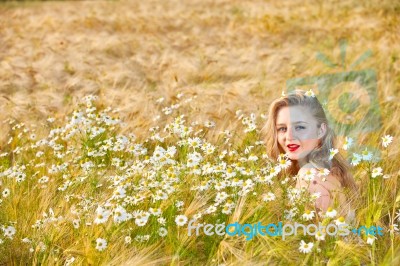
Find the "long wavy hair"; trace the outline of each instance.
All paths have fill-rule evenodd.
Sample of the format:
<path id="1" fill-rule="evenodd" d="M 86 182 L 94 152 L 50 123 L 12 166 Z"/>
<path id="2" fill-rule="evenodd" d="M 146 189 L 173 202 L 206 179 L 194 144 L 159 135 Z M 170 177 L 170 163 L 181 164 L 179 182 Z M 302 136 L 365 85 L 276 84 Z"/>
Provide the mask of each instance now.
<path id="1" fill-rule="evenodd" d="M 287 95 L 273 101 L 269 108 L 269 113 L 267 122 L 262 130 L 265 135 L 265 140 L 268 156 L 273 159 L 277 159 L 280 154 L 284 154 L 285 152 L 278 142 L 278 136 L 276 128 L 276 123 L 278 112 L 282 107 L 297 106 L 301 106 L 308 109 L 317 122 L 317 126 L 320 127 L 322 123 L 326 123 L 326 134 L 321 138 L 317 147 L 307 155 L 307 161 L 316 164 L 317 166 L 329 169 L 332 175 L 336 176 L 343 187 L 348 188 L 353 191 L 357 190 L 356 184 L 349 170 L 350 166 L 340 153 L 337 153 L 330 161 L 329 159 L 330 149 L 336 147 L 336 137 L 334 132 L 330 126 L 326 117 L 324 110 L 316 97 L 307 96 L 303 90 L 295 90 Z M 297 161 L 292 161 L 291 166 L 286 171 L 287 174 L 296 175 L 300 169 L 299 165 Z"/>

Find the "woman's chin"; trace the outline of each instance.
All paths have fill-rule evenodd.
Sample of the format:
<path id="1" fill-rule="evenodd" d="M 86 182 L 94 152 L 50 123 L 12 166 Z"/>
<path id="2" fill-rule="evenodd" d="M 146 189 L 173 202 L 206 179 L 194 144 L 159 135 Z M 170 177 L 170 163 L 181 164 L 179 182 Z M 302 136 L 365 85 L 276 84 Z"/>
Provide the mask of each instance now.
<path id="1" fill-rule="evenodd" d="M 284 151 L 286 152 L 287 158 L 288 158 L 292 161 L 297 161 L 299 158 L 298 154 L 290 151 L 288 150 Z"/>
<path id="2" fill-rule="evenodd" d="M 289 152 L 288 157 L 291 161 L 298 161 L 299 160 L 299 156 L 295 154 L 290 154 Z"/>
<path id="3" fill-rule="evenodd" d="M 288 151 L 287 154 L 288 158 L 293 161 L 294 160 L 299 160 L 299 158 L 303 158 L 303 156 L 302 156 L 296 151 L 297 152 L 292 152 Z"/>

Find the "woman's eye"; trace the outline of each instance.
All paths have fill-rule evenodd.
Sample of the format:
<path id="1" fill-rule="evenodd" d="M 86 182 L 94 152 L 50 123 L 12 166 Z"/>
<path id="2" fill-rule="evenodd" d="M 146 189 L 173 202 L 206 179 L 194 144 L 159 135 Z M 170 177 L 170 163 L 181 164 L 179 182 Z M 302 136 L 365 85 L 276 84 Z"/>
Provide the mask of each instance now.
<path id="1" fill-rule="evenodd" d="M 286 127 L 282 127 L 277 129 L 278 132 L 285 131 L 286 131 Z M 296 130 L 305 129 L 305 127 L 303 126 L 296 126 Z"/>

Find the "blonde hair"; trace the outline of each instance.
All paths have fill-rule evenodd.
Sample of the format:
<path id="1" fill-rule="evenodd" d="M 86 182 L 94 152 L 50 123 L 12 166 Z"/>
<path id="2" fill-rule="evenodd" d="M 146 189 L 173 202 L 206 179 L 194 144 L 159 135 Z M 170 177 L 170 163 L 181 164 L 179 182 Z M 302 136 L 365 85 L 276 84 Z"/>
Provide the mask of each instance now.
<path id="1" fill-rule="evenodd" d="M 273 159 L 277 159 L 280 154 L 284 154 L 285 152 L 278 143 L 277 138 L 276 122 L 278 113 L 282 107 L 297 106 L 306 107 L 317 121 L 317 126 L 321 127 L 322 122 L 326 124 L 326 132 L 320 141 L 318 147 L 317 147 L 307 155 L 307 161 L 311 162 L 319 166 L 329 169 L 332 174 L 336 177 L 343 187 L 356 191 L 357 187 L 353 178 L 349 170 L 350 166 L 340 153 L 337 153 L 330 161 L 329 159 L 330 149 L 336 147 L 336 137 L 334 132 L 328 123 L 324 110 L 316 97 L 307 96 L 303 90 L 296 90 L 287 95 L 273 101 L 269 109 L 269 113 L 267 122 L 262 130 L 265 134 L 265 140 L 268 156 Z M 291 165 L 285 172 L 291 175 L 296 175 L 300 169 L 297 161 L 293 161 Z"/>

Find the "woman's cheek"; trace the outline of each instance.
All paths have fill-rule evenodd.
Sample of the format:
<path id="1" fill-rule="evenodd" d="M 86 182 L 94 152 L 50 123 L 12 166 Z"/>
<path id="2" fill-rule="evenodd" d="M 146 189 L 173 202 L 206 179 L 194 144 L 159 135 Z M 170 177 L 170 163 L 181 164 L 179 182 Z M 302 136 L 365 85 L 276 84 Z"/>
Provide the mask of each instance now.
<path id="1" fill-rule="evenodd" d="M 282 149 L 284 149 L 284 145 L 283 140 L 281 137 L 278 139 L 278 142 Z"/>

